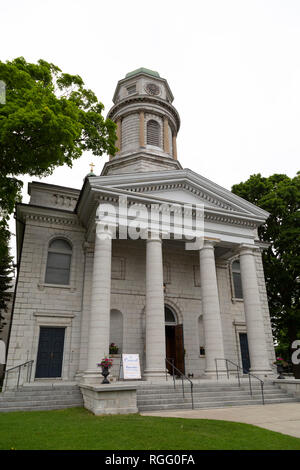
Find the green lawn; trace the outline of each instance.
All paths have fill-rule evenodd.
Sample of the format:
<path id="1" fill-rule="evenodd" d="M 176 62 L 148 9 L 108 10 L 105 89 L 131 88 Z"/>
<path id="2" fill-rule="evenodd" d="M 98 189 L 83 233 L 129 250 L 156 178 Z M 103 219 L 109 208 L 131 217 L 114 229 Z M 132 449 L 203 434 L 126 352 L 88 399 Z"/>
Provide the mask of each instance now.
<path id="1" fill-rule="evenodd" d="M 102 416 L 98 418 L 83 408 L 74 408 L 65 410 L 47 411 L 0 413 L 0 449 L 39 450 L 196 450 L 229 450 L 274 450 L 289 449 L 300 450 L 300 439 L 281 434 L 250 425 L 225 421 L 151 417 L 137 415 Z"/>

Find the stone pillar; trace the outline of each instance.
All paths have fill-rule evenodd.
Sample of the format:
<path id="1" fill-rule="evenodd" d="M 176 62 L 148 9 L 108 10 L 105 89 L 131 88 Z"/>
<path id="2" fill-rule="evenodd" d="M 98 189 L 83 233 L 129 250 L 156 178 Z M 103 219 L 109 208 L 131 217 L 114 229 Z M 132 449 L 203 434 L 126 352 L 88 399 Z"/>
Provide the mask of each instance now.
<path id="1" fill-rule="evenodd" d="M 164 152 L 169 153 L 170 151 L 169 137 L 169 133 L 168 118 L 166 117 L 164 117 L 163 126 L 163 133 L 164 147 L 163 145 Z"/>
<path id="2" fill-rule="evenodd" d="M 139 118 L 139 141 L 140 147 L 144 147 L 145 146 L 145 142 L 144 121 L 144 111 L 140 111 Z"/>
<path id="3" fill-rule="evenodd" d="M 146 367 L 144 373 L 146 380 L 151 380 L 160 379 L 165 380 L 165 373 L 166 369 L 165 360 L 166 355 L 165 332 L 164 298 L 163 283 L 163 270 L 162 247 L 162 242 L 158 235 L 157 237 L 146 240 Z"/>
<path id="4" fill-rule="evenodd" d="M 116 153 L 120 153 L 121 149 L 121 119 L 118 119 L 117 122 L 117 131 L 116 129 L 117 139 L 116 146 L 118 147 L 119 151 Z"/>
<path id="5" fill-rule="evenodd" d="M 112 245 L 112 233 L 104 230 L 103 224 L 96 223 L 96 231 L 94 255 L 91 304 L 89 324 L 88 349 L 88 368 L 84 375 L 84 383 L 89 382 L 93 383 L 96 378 L 99 382 L 100 369 L 97 365 L 104 357 L 109 355 L 110 306 L 111 290 L 111 267 Z"/>
<path id="6" fill-rule="evenodd" d="M 173 156 L 173 157 L 176 161 L 177 159 L 177 149 L 176 136 L 177 135 L 173 134 L 172 139 Z"/>
<path id="7" fill-rule="evenodd" d="M 254 251 L 254 247 L 250 245 L 241 245 L 240 250 L 240 264 L 244 303 L 245 318 L 246 322 L 248 343 L 251 366 L 250 372 L 252 372 L 256 375 L 260 375 L 271 374 L 271 370 L 268 357 L 263 318 L 261 307 L 260 297 L 257 276 Z"/>
<path id="8" fill-rule="evenodd" d="M 200 280 L 202 297 L 203 322 L 205 337 L 205 347 L 206 365 L 205 374 L 210 377 L 216 377 L 216 369 L 215 358 L 225 358 L 224 351 L 221 318 L 219 300 L 216 272 L 215 258 L 214 253 L 214 246 L 217 241 L 209 240 L 205 240 L 203 246 L 200 251 Z M 225 368 L 225 362 L 221 361 L 218 361 L 218 369 L 223 375 Z"/>

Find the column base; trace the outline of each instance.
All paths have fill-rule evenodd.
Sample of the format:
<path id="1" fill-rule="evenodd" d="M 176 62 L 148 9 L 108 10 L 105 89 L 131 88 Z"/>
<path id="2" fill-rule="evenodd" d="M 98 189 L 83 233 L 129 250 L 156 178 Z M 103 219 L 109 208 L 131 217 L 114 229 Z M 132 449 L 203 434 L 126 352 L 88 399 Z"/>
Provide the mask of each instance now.
<path id="1" fill-rule="evenodd" d="M 263 380 L 267 377 L 269 378 L 274 376 L 275 375 L 273 370 L 269 369 L 251 369 L 250 367 L 250 374 L 252 374 L 262 379 Z"/>
<path id="2" fill-rule="evenodd" d="M 158 382 L 166 381 L 166 375 L 168 375 L 166 370 L 147 369 L 144 372 L 144 380 L 149 381 L 155 382 L 160 381 Z"/>
<path id="3" fill-rule="evenodd" d="M 218 374 L 217 375 L 216 370 L 205 370 L 203 377 L 203 378 L 207 379 L 211 379 L 216 380 L 217 378 L 221 379 L 226 378 L 226 379 L 228 378 L 226 368 L 225 370 L 221 369 L 223 370 L 218 370 Z"/>
<path id="4" fill-rule="evenodd" d="M 81 384 L 90 385 L 100 385 L 103 379 L 100 370 L 94 370 L 89 370 L 85 371 L 81 374 L 80 381 Z"/>

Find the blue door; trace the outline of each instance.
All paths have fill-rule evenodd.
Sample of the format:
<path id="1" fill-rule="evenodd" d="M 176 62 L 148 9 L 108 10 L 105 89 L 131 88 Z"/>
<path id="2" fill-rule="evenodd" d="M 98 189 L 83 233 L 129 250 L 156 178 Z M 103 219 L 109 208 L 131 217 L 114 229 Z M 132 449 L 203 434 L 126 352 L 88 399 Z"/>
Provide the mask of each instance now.
<path id="1" fill-rule="evenodd" d="M 243 371 L 244 373 L 248 373 L 251 367 L 250 360 L 248 345 L 247 334 L 245 333 L 241 333 L 239 334 L 240 342 L 240 346 L 242 362 Z"/>
<path id="2" fill-rule="evenodd" d="M 65 328 L 41 327 L 40 330 L 40 334 L 38 351 L 36 373 L 36 378 L 54 378 L 61 377 L 64 345 Z"/>

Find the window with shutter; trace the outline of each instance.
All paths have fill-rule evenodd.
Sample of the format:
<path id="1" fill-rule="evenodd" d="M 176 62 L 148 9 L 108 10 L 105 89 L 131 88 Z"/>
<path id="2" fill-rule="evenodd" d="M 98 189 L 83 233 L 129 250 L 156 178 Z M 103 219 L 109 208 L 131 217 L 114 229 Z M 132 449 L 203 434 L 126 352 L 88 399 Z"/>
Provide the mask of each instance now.
<path id="1" fill-rule="evenodd" d="M 160 145 L 160 126 L 158 122 L 154 120 L 149 120 L 147 124 L 147 144 L 159 147 Z"/>

